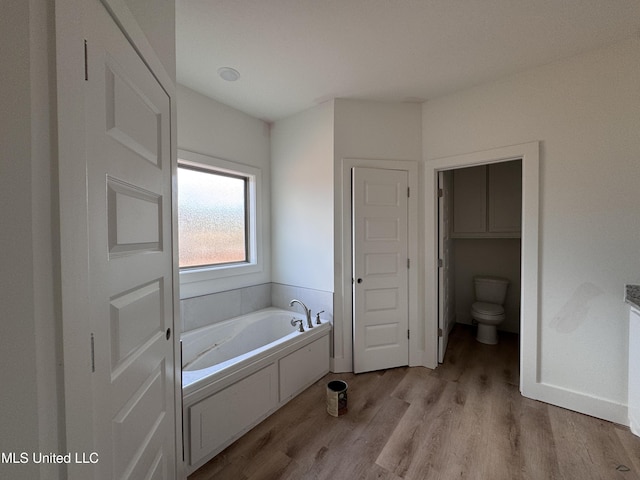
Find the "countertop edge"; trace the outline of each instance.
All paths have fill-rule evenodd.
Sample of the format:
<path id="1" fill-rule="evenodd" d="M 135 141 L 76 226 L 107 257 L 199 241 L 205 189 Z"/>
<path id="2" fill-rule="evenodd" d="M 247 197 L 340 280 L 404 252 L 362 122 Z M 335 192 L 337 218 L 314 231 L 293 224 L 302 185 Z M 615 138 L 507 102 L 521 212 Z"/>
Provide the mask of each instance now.
<path id="1" fill-rule="evenodd" d="M 625 302 L 634 308 L 640 311 L 640 285 L 627 284 L 625 287 Z"/>

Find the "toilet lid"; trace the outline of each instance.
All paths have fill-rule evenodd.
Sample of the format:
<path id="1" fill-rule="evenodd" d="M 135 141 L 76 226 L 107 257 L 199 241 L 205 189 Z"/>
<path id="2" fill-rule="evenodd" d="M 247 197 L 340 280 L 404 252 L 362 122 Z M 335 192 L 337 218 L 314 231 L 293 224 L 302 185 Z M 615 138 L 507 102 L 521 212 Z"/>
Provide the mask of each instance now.
<path id="1" fill-rule="evenodd" d="M 472 310 L 482 314 L 489 315 L 502 315 L 504 312 L 504 308 L 500 305 L 489 303 L 481 302 L 477 302 L 472 304 Z"/>

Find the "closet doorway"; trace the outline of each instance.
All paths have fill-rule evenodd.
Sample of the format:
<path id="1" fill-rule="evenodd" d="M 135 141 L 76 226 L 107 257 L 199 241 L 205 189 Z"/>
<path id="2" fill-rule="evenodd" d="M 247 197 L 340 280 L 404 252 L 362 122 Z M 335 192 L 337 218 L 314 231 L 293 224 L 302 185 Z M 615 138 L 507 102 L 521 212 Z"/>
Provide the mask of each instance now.
<path id="1" fill-rule="evenodd" d="M 426 338 L 425 351 L 429 368 L 436 368 L 438 364 L 440 336 L 439 329 L 446 328 L 446 324 L 439 324 L 439 294 L 440 274 L 439 270 L 440 250 L 438 183 L 440 172 L 521 159 L 522 173 L 522 183 L 520 281 L 520 317 L 519 321 L 520 339 L 520 391 L 525 396 L 534 397 L 538 382 L 538 251 L 539 145 L 537 141 L 529 143 L 451 157 L 447 157 L 426 162 L 425 175 L 426 228 L 434 233 L 425 236 L 426 257 L 428 262 L 425 285 L 426 325 Z M 434 269 L 428 268 L 430 262 Z"/>
<path id="2" fill-rule="evenodd" d="M 438 171 L 438 362 L 443 364 L 449 334 L 456 324 L 475 325 L 470 313 L 475 297 L 474 280 L 475 276 L 491 276 L 505 278 L 509 281 L 504 307 L 507 318 L 497 327 L 501 331 L 520 334 L 521 221 L 522 217 L 522 179 L 521 158 L 507 161 L 448 170 Z"/>

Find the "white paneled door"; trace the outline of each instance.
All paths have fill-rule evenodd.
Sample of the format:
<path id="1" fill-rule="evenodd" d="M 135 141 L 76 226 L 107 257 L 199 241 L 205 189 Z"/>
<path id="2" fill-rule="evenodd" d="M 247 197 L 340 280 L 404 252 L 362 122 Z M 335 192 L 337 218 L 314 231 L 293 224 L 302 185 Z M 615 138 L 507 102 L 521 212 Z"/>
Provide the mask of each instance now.
<path id="1" fill-rule="evenodd" d="M 452 240 L 450 236 L 450 220 L 452 212 L 451 205 L 451 190 L 450 179 L 453 173 L 440 171 L 438 175 L 438 362 L 443 363 L 448 341 L 449 333 L 454 326 L 453 297 L 452 248 Z"/>
<path id="2" fill-rule="evenodd" d="M 356 373 L 408 365 L 409 344 L 408 311 L 408 171 L 355 167 L 352 171 L 353 290 L 354 317 L 353 322 L 353 366 Z"/>
<path id="3" fill-rule="evenodd" d="M 173 298 L 172 287 L 170 98 L 99 2 L 91 1 L 91 31 L 87 36 L 87 76 L 85 96 L 86 143 L 86 166 L 88 201 L 89 310 L 93 344 L 92 373 L 94 449 L 99 456 L 94 479 L 152 479 L 173 478 L 175 474 L 174 357 L 172 333 Z"/>

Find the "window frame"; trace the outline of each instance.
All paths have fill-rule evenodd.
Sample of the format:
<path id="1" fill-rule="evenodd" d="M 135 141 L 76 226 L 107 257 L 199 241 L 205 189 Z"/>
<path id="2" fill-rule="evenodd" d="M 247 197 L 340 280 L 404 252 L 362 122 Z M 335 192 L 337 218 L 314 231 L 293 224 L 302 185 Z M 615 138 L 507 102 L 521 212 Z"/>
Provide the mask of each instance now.
<path id="1" fill-rule="evenodd" d="M 214 175 L 239 180 L 243 182 L 243 216 L 244 230 L 243 234 L 244 254 L 245 260 L 222 262 L 209 264 L 186 266 L 179 266 L 181 270 L 215 267 L 220 267 L 234 265 L 243 265 L 251 263 L 250 234 L 250 221 L 253 210 L 250 203 L 250 191 L 251 178 L 250 176 L 216 168 L 203 168 L 200 166 L 194 166 L 187 162 L 179 161 L 178 165 L 178 169 L 188 170 L 207 175 Z M 178 210 L 180 205 L 178 202 Z"/>
<path id="2" fill-rule="evenodd" d="M 246 225 L 247 229 L 246 234 L 247 261 L 195 267 L 179 267 L 179 257 L 175 263 L 179 271 L 180 285 L 182 298 L 223 290 L 221 282 L 228 277 L 262 272 L 264 264 L 261 236 L 262 224 L 261 192 L 262 186 L 262 173 L 259 168 L 210 156 L 179 149 L 177 157 L 176 178 L 174 183 L 177 189 L 177 168 L 181 166 L 207 172 L 219 173 L 237 177 L 246 178 Z M 175 214 L 176 234 L 174 238 L 178 239 L 177 230 L 178 206 L 176 203 Z"/>

